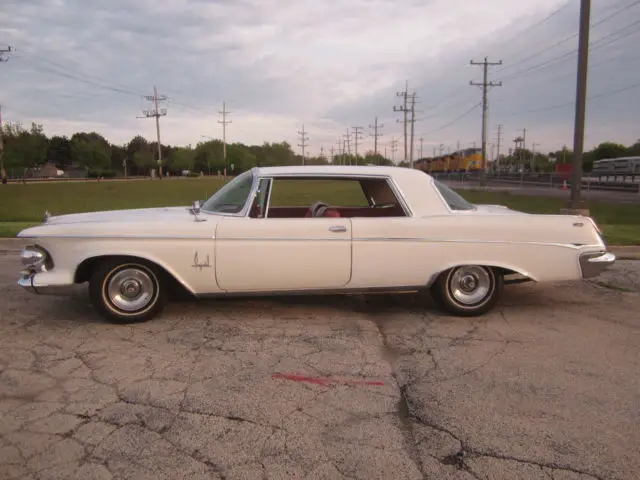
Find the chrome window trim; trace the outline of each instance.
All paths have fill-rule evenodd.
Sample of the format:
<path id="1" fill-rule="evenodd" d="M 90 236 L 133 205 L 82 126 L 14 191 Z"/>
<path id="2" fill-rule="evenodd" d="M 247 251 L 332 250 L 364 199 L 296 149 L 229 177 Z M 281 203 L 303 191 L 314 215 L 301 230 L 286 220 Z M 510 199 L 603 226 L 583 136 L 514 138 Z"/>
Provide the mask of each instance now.
<path id="1" fill-rule="evenodd" d="M 201 213 L 205 213 L 210 215 L 214 215 L 228 217 L 247 217 L 250 210 L 250 206 L 255 196 L 256 191 L 258 187 L 260 177 L 257 174 L 257 167 L 253 167 L 250 171 L 252 176 L 252 184 L 249 193 L 245 202 L 242 209 L 238 212 L 234 213 L 224 212 L 220 212 L 203 209 L 201 209 Z M 212 196 L 216 194 L 214 193 Z"/>
<path id="2" fill-rule="evenodd" d="M 438 188 L 435 184 L 436 179 L 432 177 L 430 179 L 430 183 L 432 187 L 449 213 L 452 214 L 458 214 L 461 212 L 477 212 L 477 208 L 474 207 L 472 210 L 455 210 L 451 208 L 446 200 Z M 469 201 L 465 199 L 467 202 Z"/>
<path id="3" fill-rule="evenodd" d="M 264 176 L 266 177 L 261 177 L 261 180 L 264 179 L 269 181 L 268 186 L 269 189 L 266 200 L 266 208 L 265 213 L 263 217 L 263 219 L 267 219 L 270 207 L 270 204 L 273 187 L 274 181 L 272 176 Z"/>

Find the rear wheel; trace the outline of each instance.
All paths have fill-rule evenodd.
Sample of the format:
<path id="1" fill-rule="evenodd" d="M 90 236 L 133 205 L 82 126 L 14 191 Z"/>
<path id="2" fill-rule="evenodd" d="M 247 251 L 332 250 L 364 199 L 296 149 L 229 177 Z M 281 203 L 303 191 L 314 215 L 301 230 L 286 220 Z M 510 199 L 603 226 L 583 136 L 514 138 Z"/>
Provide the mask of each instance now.
<path id="1" fill-rule="evenodd" d="M 99 265 L 93 273 L 89 282 L 89 295 L 94 306 L 101 316 L 114 323 L 130 323 L 147 321 L 159 314 L 166 303 L 166 287 L 167 283 L 163 273 L 157 266 L 141 260 L 117 259 L 109 259 Z"/>
<path id="2" fill-rule="evenodd" d="M 452 268 L 442 273 L 438 278 L 431 289 L 434 299 L 443 309 L 455 315 L 468 317 L 482 315 L 492 309 L 498 301 L 502 294 L 504 282 L 502 274 L 497 270 L 490 267 L 474 265 L 466 265 Z"/>

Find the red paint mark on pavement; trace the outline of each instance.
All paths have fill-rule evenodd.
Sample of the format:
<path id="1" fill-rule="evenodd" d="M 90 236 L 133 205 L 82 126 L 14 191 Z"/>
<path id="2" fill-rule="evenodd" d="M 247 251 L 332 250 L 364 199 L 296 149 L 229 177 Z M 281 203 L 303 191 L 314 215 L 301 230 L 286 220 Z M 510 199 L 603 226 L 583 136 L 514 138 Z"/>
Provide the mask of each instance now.
<path id="1" fill-rule="evenodd" d="M 312 377 L 295 374 L 273 374 L 271 378 L 283 379 L 301 382 L 305 382 L 325 386 L 330 386 L 333 384 L 359 385 L 372 386 L 382 386 L 385 384 L 381 381 L 368 381 L 350 380 L 316 377 Z"/>

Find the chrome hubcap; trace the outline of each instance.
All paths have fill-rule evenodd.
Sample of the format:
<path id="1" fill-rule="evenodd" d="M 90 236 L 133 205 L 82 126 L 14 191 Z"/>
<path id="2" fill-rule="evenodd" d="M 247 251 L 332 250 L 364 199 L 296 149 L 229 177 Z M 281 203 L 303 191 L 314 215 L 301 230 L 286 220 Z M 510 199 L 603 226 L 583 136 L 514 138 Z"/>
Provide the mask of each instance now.
<path id="1" fill-rule="evenodd" d="M 120 271 L 113 275 L 107 286 L 107 295 L 112 304 L 117 308 L 128 312 L 140 310 L 149 304 L 153 297 L 155 290 L 154 283 L 151 277 L 147 272 L 138 269 L 128 268 Z"/>
<path id="2" fill-rule="evenodd" d="M 450 291 L 455 300 L 466 305 L 471 305 L 479 303 L 489 294 L 491 287 L 491 278 L 488 272 L 484 268 L 473 266 L 459 267 L 451 277 L 449 283 Z"/>

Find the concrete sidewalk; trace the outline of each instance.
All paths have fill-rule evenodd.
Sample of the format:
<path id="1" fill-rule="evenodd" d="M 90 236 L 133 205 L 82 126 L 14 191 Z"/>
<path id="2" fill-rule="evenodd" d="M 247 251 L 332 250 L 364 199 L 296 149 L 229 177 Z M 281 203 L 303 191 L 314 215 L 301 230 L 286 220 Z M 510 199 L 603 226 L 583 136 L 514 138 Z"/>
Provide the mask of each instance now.
<path id="1" fill-rule="evenodd" d="M 28 240 L 15 238 L 0 238 L 0 255 L 13 254 L 17 254 L 22 246 L 28 243 Z M 611 245 L 609 248 L 619 259 L 634 260 L 640 260 L 640 246 L 615 246 Z"/>

